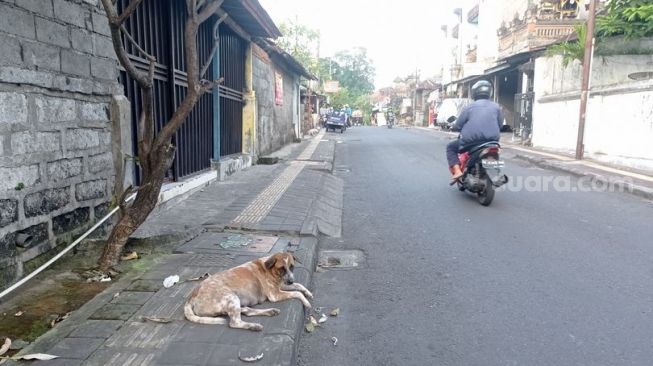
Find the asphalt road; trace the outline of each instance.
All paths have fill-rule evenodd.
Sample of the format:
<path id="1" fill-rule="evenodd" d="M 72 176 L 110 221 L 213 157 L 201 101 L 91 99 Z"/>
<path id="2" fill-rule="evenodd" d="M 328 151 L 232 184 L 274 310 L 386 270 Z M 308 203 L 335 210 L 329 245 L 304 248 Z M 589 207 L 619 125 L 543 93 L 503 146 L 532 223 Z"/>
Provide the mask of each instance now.
<path id="1" fill-rule="evenodd" d="M 336 172 L 345 180 L 345 201 L 342 238 L 326 238 L 320 242 L 320 250 L 363 250 L 366 259 L 354 270 L 332 270 L 314 274 L 314 306 L 341 309 L 339 317 L 331 318 L 313 333 L 302 335 L 298 364 L 306 366 L 380 365 L 653 365 L 653 204 L 625 193 L 572 192 L 578 181 L 513 160 L 506 151 L 508 175 L 516 182 L 531 182 L 527 189 L 513 183 L 510 189 L 498 192 L 491 207 L 481 207 L 474 198 L 449 186 L 444 149 L 447 138 L 432 131 L 362 127 L 347 130 L 344 134 L 328 133 L 325 138 L 343 139 L 336 149 Z M 555 180 L 558 186 L 539 189 L 534 182 Z M 339 341 L 334 347 L 330 338 L 335 336 Z"/>

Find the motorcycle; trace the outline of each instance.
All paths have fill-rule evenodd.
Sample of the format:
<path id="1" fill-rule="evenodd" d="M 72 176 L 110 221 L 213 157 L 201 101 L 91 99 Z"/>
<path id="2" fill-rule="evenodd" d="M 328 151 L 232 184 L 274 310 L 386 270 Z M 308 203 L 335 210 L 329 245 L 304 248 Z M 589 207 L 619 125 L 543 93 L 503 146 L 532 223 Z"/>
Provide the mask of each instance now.
<path id="1" fill-rule="evenodd" d="M 392 128 L 395 122 L 395 118 L 393 114 L 389 114 L 387 124 L 387 128 L 390 129 Z"/>
<path id="2" fill-rule="evenodd" d="M 501 174 L 501 169 L 505 166 L 504 161 L 500 159 L 500 145 L 498 141 L 490 141 L 474 146 L 467 151 L 458 154 L 463 174 L 461 177 L 451 183 L 451 185 L 456 184 L 460 191 L 467 191 L 477 195 L 478 202 L 484 206 L 489 206 L 494 199 L 495 189 L 500 187 L 508 182 L 508 178 L 505 174 Z"/>

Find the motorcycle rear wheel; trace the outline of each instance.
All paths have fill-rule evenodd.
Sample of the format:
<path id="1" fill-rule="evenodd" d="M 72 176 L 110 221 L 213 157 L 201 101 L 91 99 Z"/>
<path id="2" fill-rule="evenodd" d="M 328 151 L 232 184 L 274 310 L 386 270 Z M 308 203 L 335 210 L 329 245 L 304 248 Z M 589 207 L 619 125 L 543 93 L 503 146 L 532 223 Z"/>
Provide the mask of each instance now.
<path id="1" fill-rule="evenodd" d="M 490 178 L 489 177 L 485 177 L 486 182 L 485 183 L 485 189 L 477 194 L 477 198 L 479 203 L 484 206 L 488 206 L 492 203 L 494 196 L 495 190 L 494 192 L 494 187 Z"/>

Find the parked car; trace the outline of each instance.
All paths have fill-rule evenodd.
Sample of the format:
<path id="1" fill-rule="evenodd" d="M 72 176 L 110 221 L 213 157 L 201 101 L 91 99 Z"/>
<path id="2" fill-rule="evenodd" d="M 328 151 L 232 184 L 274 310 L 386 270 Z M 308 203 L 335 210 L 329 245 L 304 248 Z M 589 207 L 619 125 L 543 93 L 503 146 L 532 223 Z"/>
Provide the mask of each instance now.
<path id="1" fill-rule="evenodd" d="M 347 117 L 346 113 L 342 112 L 336 112 L 327 117 L 326 128 L 327 133 L 330 129 L 335 132 L 337 128 L 343 134 L 347 127 Z"/>
<path id="2" fill-rule="evenodd" d="M 466 98 L 446 98 L 441 101 L 436 107 L 435 112 L 437 115 L 436 119 L 435 124 L 443 129 L 449 129 L 450 124 L 451 123 L 447 121 L 452 117 L 457 118 L 464 107 L 473 102 L 473 100 Z"/>

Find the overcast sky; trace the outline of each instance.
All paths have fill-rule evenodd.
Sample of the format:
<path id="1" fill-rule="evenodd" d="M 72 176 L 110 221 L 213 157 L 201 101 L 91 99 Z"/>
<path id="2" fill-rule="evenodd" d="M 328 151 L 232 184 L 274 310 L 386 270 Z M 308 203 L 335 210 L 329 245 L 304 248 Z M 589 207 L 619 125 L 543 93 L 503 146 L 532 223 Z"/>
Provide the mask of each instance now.
<path id="1" fill-rule="evenodd" d="M 454 1 L 414 0 L 331 0 L 327 1 L 305 0 L 258 0 L 278 25 L 284 20 L 297 18 L 299 22 L 321 32 L 321 57 L 329 56 L 338 51 L 359 46 L 366 47 L 376 69 L 375 87 L 379 88 L 390 85 L 395 77 L 411 74 L 418 68 L 422 77 L 437 75 L 447 52 L 443 47 L 443 34 L 439 26 L 455 18 L 452 12 Z"/>

